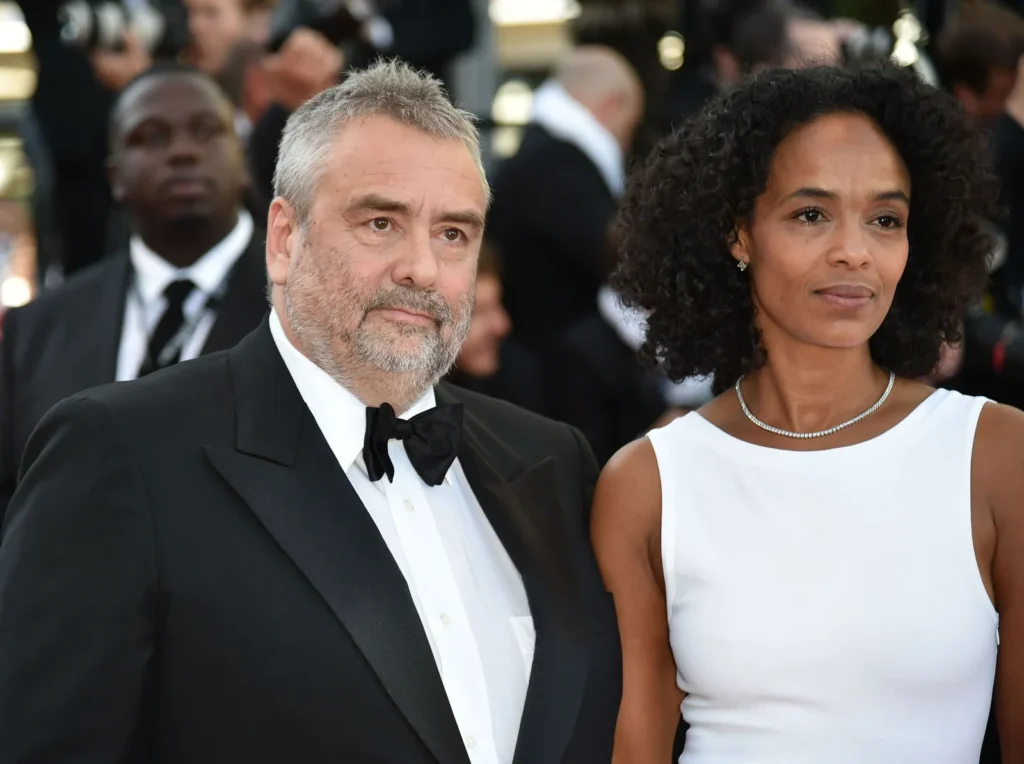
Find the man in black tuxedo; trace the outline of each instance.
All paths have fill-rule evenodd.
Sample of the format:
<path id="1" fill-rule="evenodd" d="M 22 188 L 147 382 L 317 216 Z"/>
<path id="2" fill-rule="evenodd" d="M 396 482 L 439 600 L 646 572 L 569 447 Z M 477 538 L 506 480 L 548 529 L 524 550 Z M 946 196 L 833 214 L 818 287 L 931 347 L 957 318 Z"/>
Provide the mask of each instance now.
<path id="1" fill-rule="evenodd" d="M 20 458 L 30 433 L 48 409 L 63 398 L 95 385 L 133 378 L 143 372 L 206 352 L 229 348 L 252 330 L 267 312 L 262 234 L 239 205 L 245 179 L 243 154 L 232 125 L 232 108 L 210 78 L 188 69 L 171 67 L 151 70 L 124 91 L 113 113 L 110 170 L 115 197 L 128 208 L 135 231 L 127 249 L 89 268 L 32 303 L 5 315 L 0 353 L 0 520 L 15 487 Z"/>
<path id="2" fill-rule="evenodd" d="M 349 764 L 596 764 L 609 761 L 621 689 L 621 659 L 614 610 L 592 556 L 586 526 L 597 465 L 578 432 L 505 404 L 437 382 L 453 363 L 468 330 L 487 193 L 474 126 L 447 101 L 439 84 L 399 64 L 380 64 L 313 99 L 293 115 L 282 140 L 266 250 L 273 308 L 269 319 L 234 349 L 153 374 L 143 380 L 77 394 L 48 413 L 28 444 L 22 482 L 12 502 L 0 547 L 0 762 L 115 762 L 345 762 Z"/>

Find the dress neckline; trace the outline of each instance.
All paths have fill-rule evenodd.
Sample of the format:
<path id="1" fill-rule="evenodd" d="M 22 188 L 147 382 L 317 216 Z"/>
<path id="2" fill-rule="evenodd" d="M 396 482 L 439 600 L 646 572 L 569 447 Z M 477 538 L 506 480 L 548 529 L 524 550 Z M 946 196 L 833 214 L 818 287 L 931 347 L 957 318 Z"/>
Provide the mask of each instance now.
<path id="1" fill-rule="evenodd" d="M 704 430 L 711 440 L 732 454 L 760 460 L 789 461 L 796 460 L 800 462 L 819 461 L 858 456 L 875 451 L 902 438 L 913 429 L 914 423 L 923 418 L 954 393 L 944 389 L 936 389 L 917 405 L 902 419 L 884 432 L 860 442 L 843 446 L 801 450 L 786 449 L 752 443 L 730 434 L 708 420 L 696 411 L 686 415 L 683 420 L 692 419 L 697 426 Z"/>

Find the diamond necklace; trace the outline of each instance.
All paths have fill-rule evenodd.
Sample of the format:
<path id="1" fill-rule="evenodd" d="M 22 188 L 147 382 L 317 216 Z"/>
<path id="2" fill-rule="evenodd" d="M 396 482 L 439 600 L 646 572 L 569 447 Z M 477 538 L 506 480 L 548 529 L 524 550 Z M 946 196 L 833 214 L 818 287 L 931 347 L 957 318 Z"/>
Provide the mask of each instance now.
<path id="1" fill-rule="evenodd" d="M 806 439 L 828 436 L 859 422 L 872 414 L 882 406 L 888 397 L 894 385 L 896 375 L 891 371 L 889 381 L 884 392 L 877 402 L 861 414 L 847 421 L 824 430 L 807 433 L 792 432 L 769 425 L 756 418 L 749 409 L 741 391 L 742 376 L 736 381 L 735 390 L 740 404 L 745 415 L 752 423 L 765 430 L 775 434 L 793 438 Z"/>

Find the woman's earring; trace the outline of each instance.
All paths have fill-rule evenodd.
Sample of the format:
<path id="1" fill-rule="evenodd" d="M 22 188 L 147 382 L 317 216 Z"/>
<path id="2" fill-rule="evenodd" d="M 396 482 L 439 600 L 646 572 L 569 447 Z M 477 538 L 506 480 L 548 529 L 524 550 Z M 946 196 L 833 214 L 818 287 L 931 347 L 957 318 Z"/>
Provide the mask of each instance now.
<path id="1" fill-rule="evenodd" d="M 738 260 L 737 267 L 740 272 L 744 272 L 747 269 L 748 265 L 747 261 L 743 260 Z"/>

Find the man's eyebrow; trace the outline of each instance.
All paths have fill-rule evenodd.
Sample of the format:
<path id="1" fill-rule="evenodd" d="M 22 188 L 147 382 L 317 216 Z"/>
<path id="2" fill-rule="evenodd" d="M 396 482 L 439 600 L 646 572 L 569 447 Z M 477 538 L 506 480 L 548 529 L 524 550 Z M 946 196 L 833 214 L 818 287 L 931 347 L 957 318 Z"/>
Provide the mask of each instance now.
<path id="1" fill-rule="evenodd" d="M 441 213 L 438 217 L 439 221 L 447 222 L 458 223 L 480 230 L 484 229 L 484 221 L 480 215 L 473 211 L 468 210 L 462 211 L 450 211 Z"/>
<path id="2" fill-rule="evenodd" d="M 397 213 L 407 216 L 412 216 L 412 209 L 409 204 L 377 194 L 372 193 L 358 197 L 352 201 L 348 207 L 348 211 L 373 211 Z M 438 221 L 462 224 L 480 230 L 484 229 L 485 223 L 481 215 L 472 210 L 451 210 L 442 212 L 436 216 Z"/>
<path id="3" fill-rule="evenodd" d="M 348 207 L 349 211 L 369 210 L 376 211 L 401 213 L 407 215 L 411 215 L 411 207 L 406 203 L 377 194 L 366 194 L 353 200 Z"/>

